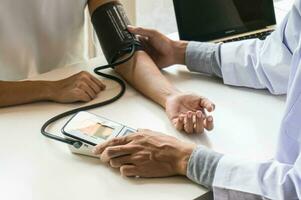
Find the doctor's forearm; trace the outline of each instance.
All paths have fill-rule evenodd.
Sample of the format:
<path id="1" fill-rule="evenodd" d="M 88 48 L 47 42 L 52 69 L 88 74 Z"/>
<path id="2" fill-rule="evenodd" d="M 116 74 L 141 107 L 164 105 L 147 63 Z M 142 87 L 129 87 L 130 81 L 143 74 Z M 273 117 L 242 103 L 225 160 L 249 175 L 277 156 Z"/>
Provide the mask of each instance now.
<path id="1" fill-rule="evenodd" d="M 204 74 L 213 75 L 222 78 L 221 63 L 220 52 L 221 44 L 208 43 L 204 42 L 189 42 L 185 53 L 185 63 L 190 71 L 204 73 Z"/>
<path id="2" fill-rule="evenodd" d="M 206 148 L 202 146 L 198 146 L 193 152 L 191 156 L 190 157 L 187 168 L 187 177 L 191 179 L 193 181 L 197 183 L 210 189 L 212 189 L 213 182 L 215 177 L 215 173 L 219 162 L 223 155 Z"/>

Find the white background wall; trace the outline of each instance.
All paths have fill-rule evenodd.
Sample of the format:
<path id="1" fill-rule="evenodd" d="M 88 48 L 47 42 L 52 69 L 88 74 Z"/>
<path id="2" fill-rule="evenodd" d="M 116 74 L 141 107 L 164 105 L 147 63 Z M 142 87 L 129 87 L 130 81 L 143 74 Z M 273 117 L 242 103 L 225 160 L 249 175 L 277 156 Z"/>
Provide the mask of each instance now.
<path id="1" fill-rule="evenodd" d="M 121 0 L 121 1 L 125 8 L 127 12 L 127 14 L 132 23 L 135 24 L 136 22 L 136 0 Z"/>
<path id="2" fill-rule="evenodd" d="M 162 32 L 167 34 L 170 33 L 177 31 L 177 27 L 176 22 L 173 5 L 173 1 L 171 0 L 137 0 L 136 2 L 137 16 L 137 25 L 141 26 L 154 28 L 159 30 Z"/>

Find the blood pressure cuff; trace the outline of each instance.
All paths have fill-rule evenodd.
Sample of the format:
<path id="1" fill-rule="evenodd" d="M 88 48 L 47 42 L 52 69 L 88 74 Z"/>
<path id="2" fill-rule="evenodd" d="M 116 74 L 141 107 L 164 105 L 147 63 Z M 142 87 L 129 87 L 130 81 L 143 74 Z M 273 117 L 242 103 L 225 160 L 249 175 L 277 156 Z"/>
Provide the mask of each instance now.
<path id="1" fill-rule="evenodd" d="M 136 37 L 136 36 L 131 33 L 127 30 L 127 26 L 131 24 L 125 12 L 123 6 L 119 2 L 113 1 L 114 2 L 107 3 L 97 8 L 92 15 L 91 19 L 95 30 L 99 40 L 102 50 L 109 64 L 112 64 L 122 57 L 131 52 L 133 47 L 137 50 L 144 50 L 140 42 Z"/>

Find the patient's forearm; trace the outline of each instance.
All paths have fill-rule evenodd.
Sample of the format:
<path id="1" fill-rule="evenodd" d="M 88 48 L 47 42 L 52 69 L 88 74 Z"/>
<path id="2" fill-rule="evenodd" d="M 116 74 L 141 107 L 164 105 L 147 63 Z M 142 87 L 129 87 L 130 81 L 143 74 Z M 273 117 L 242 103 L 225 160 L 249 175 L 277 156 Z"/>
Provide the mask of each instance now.
<path id="1" fill-rule="evenodd" d="M 154 101 L 159 104 L 163 107 L 165 107 L 165 102 L 168 97 L 174 94 L 178 93 L 175 87 L 171 85 L 171 84 L 162 74 L 151 58 L 143 51 L 140 51 L 135 54 L 134 58 L 130 61 L 116 68 L 116 71 L 135 88 L 146 96 L 150 98 Z"/>
<path id="2" fill-rule="evenodd" d="M 32 81 L 12 82 L 0 81 L 0 107 L 15 105 L 27 103 L 44 100 L 50 98 L 49 86 L 49 82 L 41 81 Z"/>

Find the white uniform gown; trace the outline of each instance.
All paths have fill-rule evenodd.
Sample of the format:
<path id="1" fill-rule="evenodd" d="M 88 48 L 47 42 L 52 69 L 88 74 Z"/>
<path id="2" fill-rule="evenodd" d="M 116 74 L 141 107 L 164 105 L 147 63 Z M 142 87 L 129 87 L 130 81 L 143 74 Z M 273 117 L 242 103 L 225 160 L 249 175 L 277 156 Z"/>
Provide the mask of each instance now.
<path id="1" fill-rule="evenodd" d="M 237 86 L 245 86 L 255 88 L 268 88 L 273 94 L 287 94 L 286 112 L 283 118 L 279 135 L 278 149 L 274 160 L 259 163 L 239 160 L 234 159 L 230 156 L 224 156 L 218 164 L 213 185 L 216 200 L 233 199 L 259 199 L 292 200 L 301 199 L 301 36 L 301 0 L 296 0 L 293 8 L 278 29 L 265 41 L 254 40 L 231 43 L 222 45 L 221 50 L 221 65 L 224 83 Z"/>
<path id="2" fill-rule="evenodd" d="M 49 71 L 56 68 L 81 61 L 84 59 L 88 59 L 87 46 L 84 41 L 84 10 L 88 0 L 0 0 L 0 80 L 18 80 L 30 77 L 29 76 Z"/>

